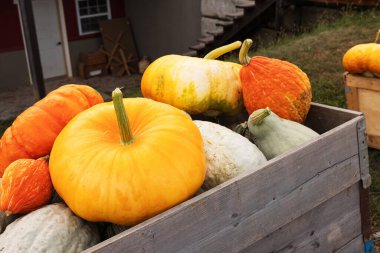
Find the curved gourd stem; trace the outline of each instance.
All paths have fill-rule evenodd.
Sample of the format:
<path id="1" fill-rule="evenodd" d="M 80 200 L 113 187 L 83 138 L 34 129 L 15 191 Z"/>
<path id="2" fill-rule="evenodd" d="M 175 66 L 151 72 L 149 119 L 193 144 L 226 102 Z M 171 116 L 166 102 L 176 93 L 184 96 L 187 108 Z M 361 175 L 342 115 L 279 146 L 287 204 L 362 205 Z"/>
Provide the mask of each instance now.
<path id="1" fill-rule="evenodd" d="M 112 93 L 112 98 L 117 118 L 118 126 L 121 139 L 121 143 L 126 146 L 127 145 L 131 144 L 134 140 L 131 132 L 130 125 L 125 109 L 123 101 L 123 95 L 120 89 L 116 88 Z"/>
<path id="2" fill-rule="evenodd" d="M 242 65 L 245 66 L 249 64 L 251 59 L 248 55 L 249 50 L 251 47 L 253 43 L 254 42 L 250 39 L 245 39 L 247 40 L 244 40 L 239 52 L 239 60 Z"/>
<path id="3" fill-rule="evenodd" d="M 254 125 L 261 125 L 264 119 L 272 113 L 268 107 L 262 110 L 258 110 L 252 113 L 249 118 L 249 124 Z"/>
<path id="4" fill-rule="evenodd" d="M 374 43 L 378 43 L 378 42 L 380 35 L 380 28 L 377 33 L 376 38 Z"/>
<path id="5" fill-rule="evenodd" d="M 221 56 L 222 55 L 239 48 L 243 44 L 239 41 L 237 41 L 232 43 L 215 49 L 210 52 L 203 57 L 205 59 L 215 59 Z"/>

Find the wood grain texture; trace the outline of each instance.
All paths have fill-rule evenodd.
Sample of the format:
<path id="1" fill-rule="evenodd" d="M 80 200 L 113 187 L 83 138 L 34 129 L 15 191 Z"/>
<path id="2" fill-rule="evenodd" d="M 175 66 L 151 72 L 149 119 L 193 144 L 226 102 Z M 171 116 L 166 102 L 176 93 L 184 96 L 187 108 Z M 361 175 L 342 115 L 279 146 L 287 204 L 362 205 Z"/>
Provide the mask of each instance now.
<path id="1" fill-rule="evenodd" d="M 361 113 L 321 105 L 313 104 L 308 123 L 323 134 L 317 138 L 292 151 L 271 160 L 256 172 L 248 172 L 197 196 L 120 234 L 89 249 L 85 252 L 238 252 L 261 240 L 305 215 L 359 182 L 361 178 L 357 125 L 363 118 Z M 354 210 L 347 210 L 342 219 L 357 215 Z M 338 240 L 341 245 L 345 245 L 343 237 Z M 332 246 L 324 243 L 320 248 Z M 347 244 L 352 238 L 346 238 Z M 360 222 L 360 215 L 355 220 Z M 358 224 L 354 221 L 354 229 Z M 360 207 L 358 203 L 356 209 Z"/>
<path id="2" fill-rule="evenodd" d="M 347 243 L 346 245 L 335 252 L 336 253 L 364 253 L 363 237 L 364 236 L 360 235 L 355 238 Z"/>
<path id="3" fill-rule="evenodd" d="M 366 119 L 367 125 L 366 131 L 368 136 L 367 141 L 369 146 L 373 148 L 380 149 L 380 104 L 380 78 L 365 77 L 346 73 L 344 73 L 343 78 L 345 83 L 346 93 L 347 107 L 353 110 L 359 111 L 364 113 Z"/>
<path id="4" fill-rule="evenodd" d="M 277 230 L 256 243 L 243 250 L 242 252 L 276 252 L 280 253 L 289 252 L 333 252 L 345 246 L 346 242 L 355 238 L 361 234 L 360 219 L 359 195 L 360 187 L 359 182 L 351 186 L 345 190 L 308 212 L 302 216 Z"/>
<path id="5" fill-rule="evenodd" d="M 345 81 L 346 85 L 350 87 L 354 87 L 362 89 L 377 91 L 380 91 L 380 78 L 368 77 L 361 76 L 357 75 L 349 74 L 344 74 L 346 75 L 346 79 Z"/>

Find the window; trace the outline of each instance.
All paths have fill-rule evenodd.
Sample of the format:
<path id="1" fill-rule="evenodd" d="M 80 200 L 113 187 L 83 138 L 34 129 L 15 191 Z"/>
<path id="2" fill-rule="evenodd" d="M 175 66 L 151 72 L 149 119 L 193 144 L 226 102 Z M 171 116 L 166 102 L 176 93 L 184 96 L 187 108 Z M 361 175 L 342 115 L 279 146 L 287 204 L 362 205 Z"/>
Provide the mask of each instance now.
<path id="1" fill-rule="evenodd" d="M 109 0 L 76 0 L 77 13 L 78 19 L 78 23 L 79 31 L 80 35 L 85 35 L 99 32 L 98 21 L 107 19 L 111 19 Z"/>

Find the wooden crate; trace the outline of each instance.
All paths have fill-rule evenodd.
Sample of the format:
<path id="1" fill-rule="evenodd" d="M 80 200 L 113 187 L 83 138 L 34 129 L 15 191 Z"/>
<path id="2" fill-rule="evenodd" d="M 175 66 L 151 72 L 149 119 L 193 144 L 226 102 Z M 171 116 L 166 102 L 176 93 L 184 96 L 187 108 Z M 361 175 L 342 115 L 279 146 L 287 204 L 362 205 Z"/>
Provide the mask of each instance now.
<path id="1" fill-rule="evenodd" d="M 106 55 L 100 51 L 96 51 L 96 52 L 85 53 L 81 53 L 80 56 L 80 62 L 81 62 L 88 66 L 89 65 L 95 65 L 106 64 L 107 60 Z"/>
<path id="2" fill-rule="evenodd" d="M 256 172 L 247 172 L 166 211 L 90 248 L 84 252 L 207 252 L 255 252 L 259 253 L 274 252 L 356 252 L 365 252 L 364 247 L 370 245 L 370 234 L 368 188 L 370 184 L 370 177 L 368 167 L 368 151 L 365 136 L 365 121 L 362 113 L 317 104 L 313 104 L 309 113 L 306 124 L 322 135 L 298 148 L 271 160 Z"/>
<path id="3" fill-rule="evenodd" d="M 344 73 L 345 91 L 347 104 L 347 108 L 353 110 L 360 111 L 364 113 L 366 118 L 367 132 L 367 138 L 368 146 L 378 149 L 380 149 L 380 78 L 374 78 L 355 75 Z"/>
<path id="4" fill-rule="evenodd" d="M 81 62 L 79 63 L 78 64 L 78 75 L 80 78 L 87 79 L 92 77 L 105 75 L 107 72 L 105 63 L 101 64 L 93 65 L 87 65 Z"/>

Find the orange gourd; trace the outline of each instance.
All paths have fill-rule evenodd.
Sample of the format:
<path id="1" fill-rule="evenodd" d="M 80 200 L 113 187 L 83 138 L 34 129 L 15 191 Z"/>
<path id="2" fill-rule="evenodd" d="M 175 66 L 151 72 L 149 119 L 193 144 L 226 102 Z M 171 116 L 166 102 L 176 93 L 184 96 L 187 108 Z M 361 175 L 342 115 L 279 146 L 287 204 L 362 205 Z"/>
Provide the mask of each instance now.
<path id="1" fill-rule="evenodd" d="M 39 208 L 48 203 L 52 195 L 53 187 L 51 182 L 47 160 L 47 158 L 41 158 L 36 160 L 32 159 L 19 159 L 11 163 L 6 169 L 1 181 L 1 186 L 0 209 L 9 214 L 22 214 L 30 212 Z"/>
<path id="2" fill-rule="evenodd" d="M 114 103 L 104 103 L 96 105 L 75 117 L 61 132 L 54 143 L 49 162 L 49 168 L 54 188 L 74 213 L 83 218 L 90 221 L 104 221 L 122 225 L 133 225 L 157 214 L 185 200 L 194 195 L 203 183 L 206 171 L 205 156 L 202 138 L 200 132 L 195 124 L 185 112 L 170 105 L 145 98 L 121 98 L 121 90 L 116 90 L 113 94 Z"/>
<path id="3" fill-rule="evenodd" d="M 256 110 L 268 107 L 279 116 L 283 118 L 301 123 L 304 121 L 310 108 L 312 95 L 310 82 L 306 74 L 299 68 L 295 65 L 286 61 L 260 56 L 256 56 L 251 58 L 247 56 L 248 51 L 252 44 L 252 40 L 249 39 L 244 41 L 239 54 L 239 60 L 243 66 L 240 71 L 244 104 L 249 114 Z"/>
<path id="4" fill-rule="evenodd" d="M 44 98 L 37 102 L 32 106 L 27 109 L 18 116 L 10 127 L 6 129 L 0 141 L 0 178 L 3 174 L 5 169 L 11 162 L 21 158 L 31 158 L 36 159 L 49 154 L 55 139 L 64 126 L 75 116 L 84 110 L 89 108 L 94 105 L 103 102 L 103 98 L 96 90 L 89 86 L 69 84 L 62 86 L 51 92 Z"/>
<path id="5" fill-rule="evenodd" d="M 380 31 L 379 29 L 374 43 L 365 43 L 356 45 L 349 49 L 344 55 L 342 61 L 343 66 L 346 71 L 353 74 L 360 74 L 371 73 L 379 77 L 380 77 L 380 44 L 377 44 L 380 35 Z"/>

